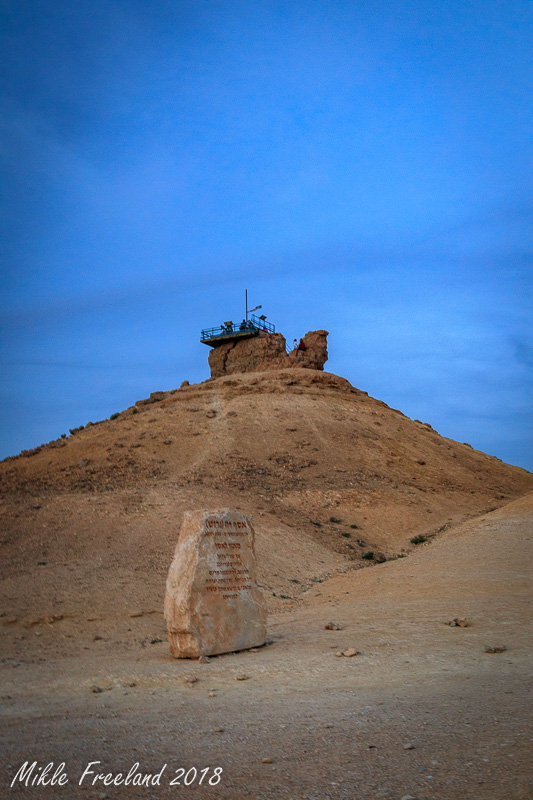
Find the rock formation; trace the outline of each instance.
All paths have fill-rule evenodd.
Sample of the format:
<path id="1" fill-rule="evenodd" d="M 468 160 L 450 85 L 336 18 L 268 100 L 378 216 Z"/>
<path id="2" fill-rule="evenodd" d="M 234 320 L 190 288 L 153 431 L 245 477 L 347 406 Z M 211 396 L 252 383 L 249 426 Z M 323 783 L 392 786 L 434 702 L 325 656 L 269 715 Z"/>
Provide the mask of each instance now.
<path id="1" fill-rule="evenodd" d="M 286 368 L 292 366 L 318 370 L 323 370 L 324 365 L 328 358 L 327 345 L 328 332 L 324 330 L 308 332 L 303 338 L 305 349 L 301 350 L 297 349 L 287 353 L 286 341 L 284 336 L 279 333 L 260 332 L 257 336 L 241 340 L 227 342 L 214 347 L 209 354 L 209 362 L 212 378 L 216 378 L 226 375 Z"/>
<path id="2" fill-rule="evenodd" d="M 327 341 L 328 332 L 324 330 L 309 331 L 303 339 L 306 350 L 293 349 L 288 355 L 289 361 L 292 366 L 301 367 L 310 369 L 323 370 L 325 362 L 328 360 Z"/>

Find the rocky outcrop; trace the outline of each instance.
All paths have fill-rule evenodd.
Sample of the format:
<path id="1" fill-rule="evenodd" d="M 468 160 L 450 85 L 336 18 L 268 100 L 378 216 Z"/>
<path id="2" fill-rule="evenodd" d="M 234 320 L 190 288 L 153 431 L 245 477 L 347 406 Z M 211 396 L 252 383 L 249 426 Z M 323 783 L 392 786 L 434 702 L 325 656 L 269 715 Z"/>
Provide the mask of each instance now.
<path id="1" fill-rule="evenodd" d="M 213 348 L 209 354 L 209 362 L 212 379 L 231 374 L 281 369 L 293 366 L 303 368 L 322 370 L 328 358 L 327 345 L 327 330 L 309 331 L 302 339 L 305 349 L 296 349 L 287 353 L 286 340 L 282 334 L 262 332 L 251 338 L 220 344 Z"/>
<path id="2" fill-rule="evenodd" d="M 294 349 L 287 355 L 292 366 L 300 367 L 319 370 L 323 370 L 325 362 L 328 360 L 327 341 L 328 332 L 324 330 L 308 332 L 303 338 L 303 342 L 306 350 Z"/>

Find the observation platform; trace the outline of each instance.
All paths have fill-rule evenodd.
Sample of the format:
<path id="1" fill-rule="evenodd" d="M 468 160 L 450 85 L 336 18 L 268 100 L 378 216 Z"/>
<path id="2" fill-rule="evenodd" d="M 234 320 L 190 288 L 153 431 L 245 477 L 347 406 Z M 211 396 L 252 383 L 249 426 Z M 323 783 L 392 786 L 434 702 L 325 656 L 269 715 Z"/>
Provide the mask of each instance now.
<path id="1" fill-rule="evenodd" d="M 231 341 L 235 341 L 259 335 L 261 332 L 266 333 L 275 333 L 275 326 L 265 320 L 252 314 L 249 319 L 235 324 L 231 320 L 217 327 L 202 330 L 200 342 L 213 347 Z"/>

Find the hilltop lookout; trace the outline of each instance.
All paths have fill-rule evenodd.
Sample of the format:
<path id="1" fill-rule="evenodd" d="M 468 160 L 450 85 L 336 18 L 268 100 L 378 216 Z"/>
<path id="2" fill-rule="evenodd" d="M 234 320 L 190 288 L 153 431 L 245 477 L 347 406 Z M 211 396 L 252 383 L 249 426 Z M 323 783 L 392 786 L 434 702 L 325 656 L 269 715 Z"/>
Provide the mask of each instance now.
<path id="1" fill-rule="evenodd" d="M 211 378 L 216 378 L 226 375 L 295 367 L 322 370 L 328 358 L 327 345 L 328 332 L 324 330 L 308 332 L 296 345 L 293 349 L 288 348 L 284 335 L 276 332 L 274 326 L 259 319 L 252 317 L 248 324 L 235 325 L 229 323 L 218 328 L 203 330 L 201 341 L 212 348 L 208 358 L 211 371 Z"/>

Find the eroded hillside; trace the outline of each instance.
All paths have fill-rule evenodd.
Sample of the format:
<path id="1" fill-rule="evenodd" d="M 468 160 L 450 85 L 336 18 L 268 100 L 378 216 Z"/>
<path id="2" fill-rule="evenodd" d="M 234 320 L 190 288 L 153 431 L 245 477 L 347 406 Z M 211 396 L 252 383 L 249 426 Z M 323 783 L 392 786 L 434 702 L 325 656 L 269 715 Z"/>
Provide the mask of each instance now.
<path id="1" fill-rule="evenodd" d="M 415 548 L 410 540 L 419 534 L 430 540 L 466 518 L 494 508 L 533 489 L 533 475 L 441 436 L 427 424 L 411 420 L 331 374 L 307 369 L 293 369 L 220 378 L 166 393 L 156 393 L 116 416 L 1 464 L 4 559 L 2 569 L 5 616 L 27 621 L 39 614 L 118 618 L 160 611 L 166 575 L 185 509 L 235 507 L 255 518 L 261 581 L 272 607 L 292 606 L 312 584 L 338 571 L 374 564 L 365 554 L 381 552 L 390 560 Z"/>

